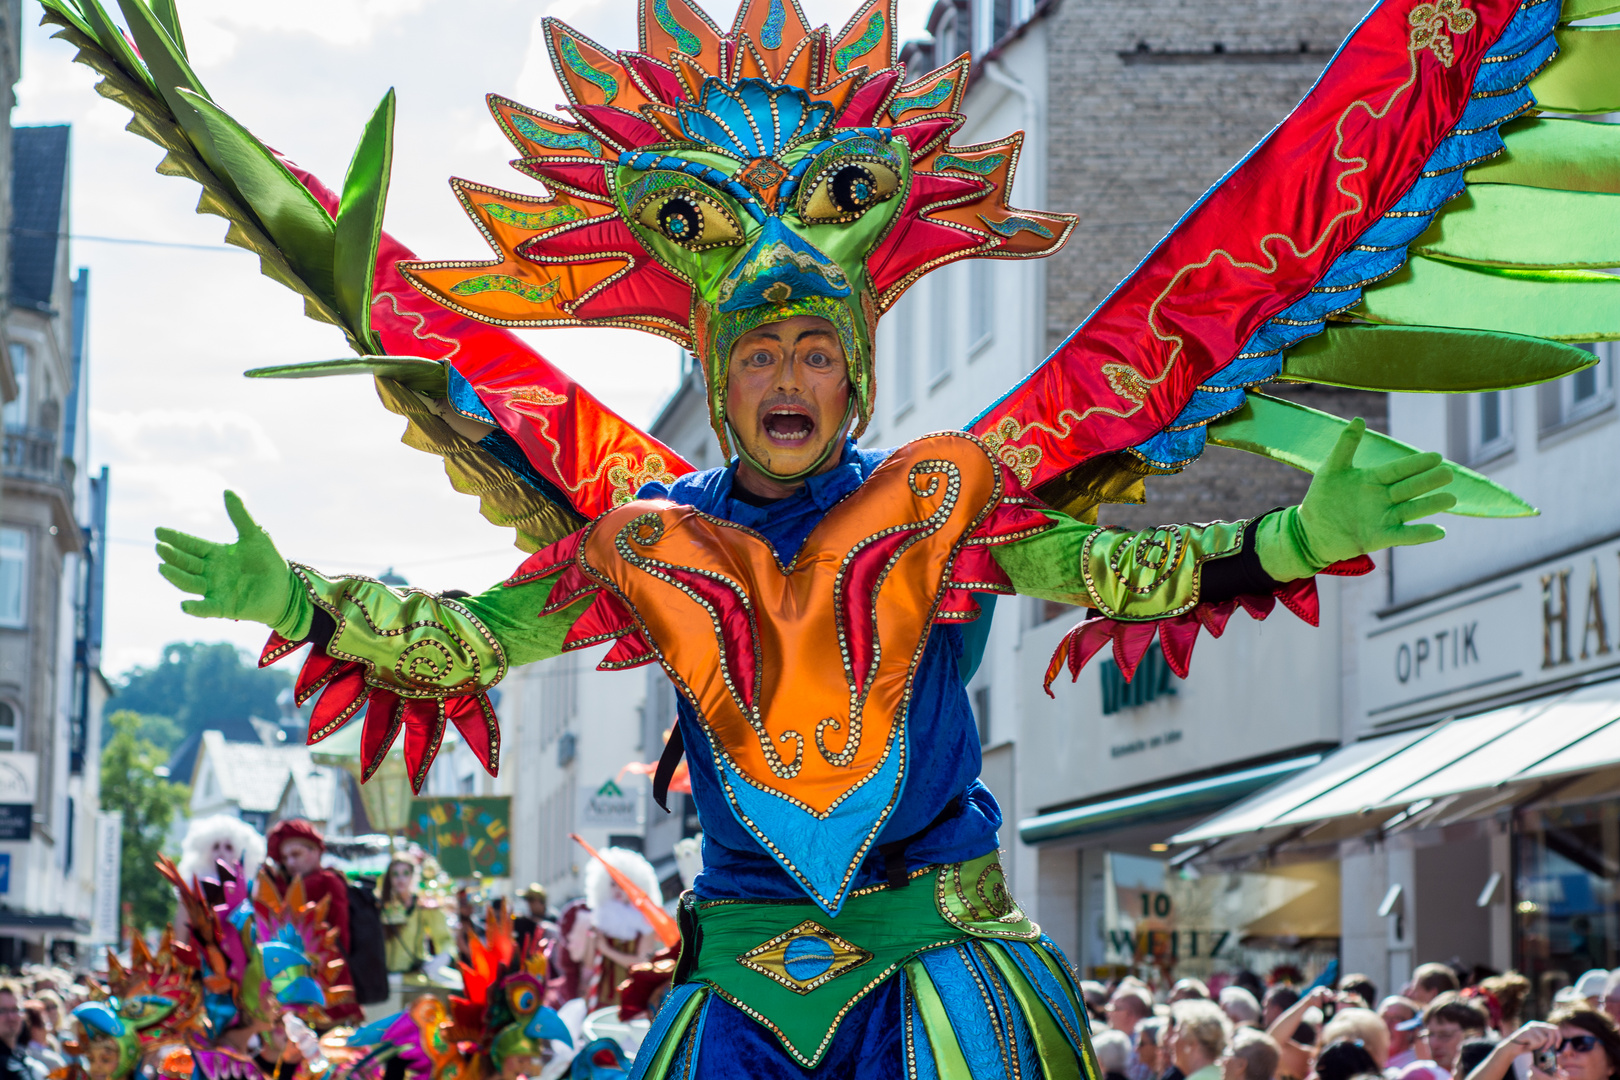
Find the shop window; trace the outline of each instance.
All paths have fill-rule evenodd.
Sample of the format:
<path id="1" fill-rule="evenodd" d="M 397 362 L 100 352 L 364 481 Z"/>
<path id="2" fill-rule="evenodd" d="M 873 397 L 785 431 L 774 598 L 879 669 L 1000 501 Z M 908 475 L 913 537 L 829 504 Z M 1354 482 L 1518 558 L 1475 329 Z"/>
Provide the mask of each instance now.
<path id="1" fill-rule="evenodd" d="M 1092 977 L 1132 974 L 1165 991 L 1178 979 L 1194 976 L 1214 985 L 1247 970 L 1266 978 L 1285 972 L 1295 981 L 1314 979 L 1338 956 L 1340 932 L 1340 866 L 1336 860 L 1311 861 L 1244 871 L 1196 871 L 1172 867 L 1166 860 L 1111 851 L 1107 857 L 1107 884 L 1102 924 L 1104 966 L 1087 973 Z"/>
<path id="2" fill-rule="evenodd" d="M 1175 696 L 1180 681 L 1171 670 L 1160 649 L 1151 645 L 1141 659 L 1131 680 L 1127 682 L 1114 660 L 1105 658 L 1099 665 L 1099 676 L 1103 714 L 1108 715 L 1127 709 L 1141 706 L 1165 696 Z"/>
<path id="3" fill-rule="evenodd" d="M 1517 968 L 1531 980 L 1533 1015 L 1544 1016 L 1552 1007 L 1555 994 L 1591 968 L 1614 968 L 1620 961 L 1620 802 L 1604 802 L 1529 811 L 1521 815 L 1515 835 L 1514 919 Z"/>
<path id="4" fill-rule="evenodd" d="M 25 626 L 28 535 L 23 529 L 0 528 L 0 627 L 21 628 Z"/>
<path id="5" fill-rule="evenodd" d="M 1513 401 L 1511 392 L 1491 391 L 1472 395 L 1457 395 L 1448 399 L 1448 453 L 1453 459 L 1473 464 L 1485 463 L 1509 453 L 1514 448 Z"/>
<path id="6" fill-rule="evenodd" d="M 10 703 L 0 702 L 0 751 L 13 751 L 18 748 L 20 737 L 17 709 Z"/>

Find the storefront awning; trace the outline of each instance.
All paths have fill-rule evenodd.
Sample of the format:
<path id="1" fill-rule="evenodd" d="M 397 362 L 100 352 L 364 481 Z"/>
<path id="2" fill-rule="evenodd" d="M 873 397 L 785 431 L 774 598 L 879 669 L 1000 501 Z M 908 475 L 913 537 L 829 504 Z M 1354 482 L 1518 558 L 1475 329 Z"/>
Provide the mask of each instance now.
<path id="1" fill-rule="evenodd" d="M 1470 793 L 1510 789 L 1620 764 L 1620 679 L 1441 723 L 1423 730 L 1370 739 L 1344 747 L 1310 769 L 1266 789 L 1172 839 L 1173 844 L 1190 844 L 1303 829 L 1337 819 L 1360 819 L 1369 828 L 1400 815 L 1417 815 L 1440 802 Z"/>
<path id="2" fill-rule="evenodd" d="M 90 923 L 85 919 L 70 915 L 33 913 L 0 907 L 0 934 L 15 933 L 19 931 L 52 931 L 77 934 L 88 934 L 91 929 Z"/>
<path id="3" fill-rule="evenodd" d="M 1019 821 L 1020 840 L 1032 844 L 1106 831 L 1125 825 L 1145 825 L 1213 812 L 1232 802 L 1322 762 L 1324 755 L 1317 753 L 1212 776 L 1031 817 Z"/>

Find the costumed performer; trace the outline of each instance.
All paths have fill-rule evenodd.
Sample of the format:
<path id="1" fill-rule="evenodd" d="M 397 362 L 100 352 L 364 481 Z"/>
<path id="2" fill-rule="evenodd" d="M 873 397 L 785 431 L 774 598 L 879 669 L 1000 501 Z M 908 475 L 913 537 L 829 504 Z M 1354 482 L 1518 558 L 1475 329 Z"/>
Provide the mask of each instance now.
<path id="1" fill-rule="evenodd" d="M 371 373 L 414 444 L 444 455 L 452 478 L 537 551 L 503 585 L 458 599 L 290 566 L 231 494 L 232 545 L 160 530 L 162 569 L 194 615 L 253 619 L 273 628 L 263 663 L 310 648 L 298 685 L 318 740 L 361 714 L 368 772 L 401 734 L 411 780 L 419 787 L 449 722 L 493 769 L 500 737 L 487 692 L 509 667 L 610 640 L 605 668 L 660 662 L 681 693 L 657 794 L 684 748 L 705 837 L 704 869 L 682 904 L 683 958 L 635 1066 L 638 1076 L 1094 1076 L 1071 969 L 1010 896 L 995 853 L 1001 811 L 980 782 L 977 733 L 964 688 L 982 652 L 988 600 L 1013 592 L 1092 608 L 1054 656 L 1048 681 L 1108 644 L 1127 678 L 1154 641 L 1182 674 L 1201 629 L 1218 634 L 1238 607 L 1264 618 L 1278 602 L 1314 622 L 1316 573 L 1366 573 L 1369 551 L 1441 538 L 1428 514 L 1526 515 L 1529 505 L 1480 475 L 1252 389 L 1276 377 L 1385 390 L 1474 391 L 1532 384 L 1590 366 L 1592 356 L 1548 339 L 1620 337 L 1613 303 L 1557 307 L 1558 288 L 1611 297 L 1620 280 L 1563 269 L 1529 277 L 1446 269 L 1456 264 L 1581 266 L 1580 235 L 1514 232 L 1444 206 L 1484 163 L 1529 189 L 1585 176 L 1547 161 L 1589 152 L 1592 135 L 1562 126 L 1524 140 L 1496 128 L 1533 108 L 1580 108 L 1527 88 L 1538 70 L 1558 70 L 1555 25 L 1591 4 L 1383 1 L 1360 23 L 1309 96 L 1206 196 L 1051 357 L 968 426 L 887 451 L 858 447 L 877 398 L 872 340 L 879 315 L 926 272 L 961 257 L 1041 257 L 1068 238 L 1073 217 L 1006 206 L 1021 137 L 955 147 L 970 57 L 907 81 L 896 61 L 893 6 L 867 0 L 840 32 L 811 31 L 792 0 L 746 0 L 728 32 L 686 0 L 644 0 L 638 52 L 611 53 L 552 19 L 543 25 L 572 119 L 491 98 L 492 111 L 548 193 L 529 197 L 456 182 L 497 259 L 420 263 L 381 229 L 393 99 L 369 123 L 340 197 L 242 130 L 200 91 L 171 7 L 123 6 L 143 62 L 93 5 L 44 0 L 53 20 L 143 119 L 135 129 L 170 148 L 164 169 L 202 182 L 206 205 L 366 356 L 267 374 Z M 514 339 L 483 324 L 632 326 L 682 341 L 702 361 L 714 431 L 732 464 L 698 474 Z M 1099 502 L 1141 500 L 1142 478 L 1194 462 L 1208 437 L 1313 471 L 1304 503 L 1244 521 L 1125 531 L 1093 525 Z M 1577 80 L 1620 80 L 1573 54 Z"/>
<path id="2" fill-rule="evenodd" d="M 604 865 L 608 862 L 657 903 L 663 897 L 655 869 L 641 853 L 626 848 L 608 847 L 600 850 L 587 864 L 583 873 L 583 890 L 589 913 L 591 931 L 589 947 L 594 967 L 585 996 L 590 1010 L 619 1003 L 619 985 L 624 982 L 632 968 L 647 961 L 662 947 L 646 917 L 631 903 L 622 889 L 613 881 Z"/>
<path id="3" fill-rule="evenodd" d="M 251 881 L 256 875 L 267 854 L 265 838 L 249 824 L 232 815 L 216 814 L 190 820 L 181 845 L 181 857 L 176 866 L 183 880 L 194 883 L 202 875 L 213 875 L 219 862 L 233 867 L 240 866 L 244 877 Z M 172 925 L 176 940 L 182 943 L 189 941 L 187 910 L 184 904 L 177 904 Z"/>

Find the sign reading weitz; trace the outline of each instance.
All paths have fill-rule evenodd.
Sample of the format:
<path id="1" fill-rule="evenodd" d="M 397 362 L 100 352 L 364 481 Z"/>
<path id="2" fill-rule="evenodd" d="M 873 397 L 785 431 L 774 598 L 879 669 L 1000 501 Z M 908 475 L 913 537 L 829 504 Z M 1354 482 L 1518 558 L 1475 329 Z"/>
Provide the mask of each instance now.
<path id="1" fill-rule="evenodd" d="M 1409 717 L 1462 707 L 1512 690 L 1620 666 L 1620 541 L 1608 541 L 1375 620 L 1361 641 L 1359 672 L 1362 711 L 1367 724 L 1375 726 Z"/>

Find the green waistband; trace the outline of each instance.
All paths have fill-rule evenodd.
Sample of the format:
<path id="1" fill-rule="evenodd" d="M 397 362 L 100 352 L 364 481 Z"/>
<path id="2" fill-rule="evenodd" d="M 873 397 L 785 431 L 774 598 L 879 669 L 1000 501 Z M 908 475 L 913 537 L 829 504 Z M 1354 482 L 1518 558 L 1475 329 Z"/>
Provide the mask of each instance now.
<path id="1" fill-rule="evenodd" d="M 792 1056 L 809 1067 L 819 1062 L 843 1018 L 853 1005 L 920 952 L 975 937 L 1038 941 L 1041 932 L 1012 902 L 996 852 L 972 861 L 915 871 L 908 886 L 897 890 L 882 886 L 852 894 L 836 917 L 809 902 L 690 901 L 688 925 L 696 928 L 696 957 L 688 978 L 703 982 L 773 1032 Z"/>

